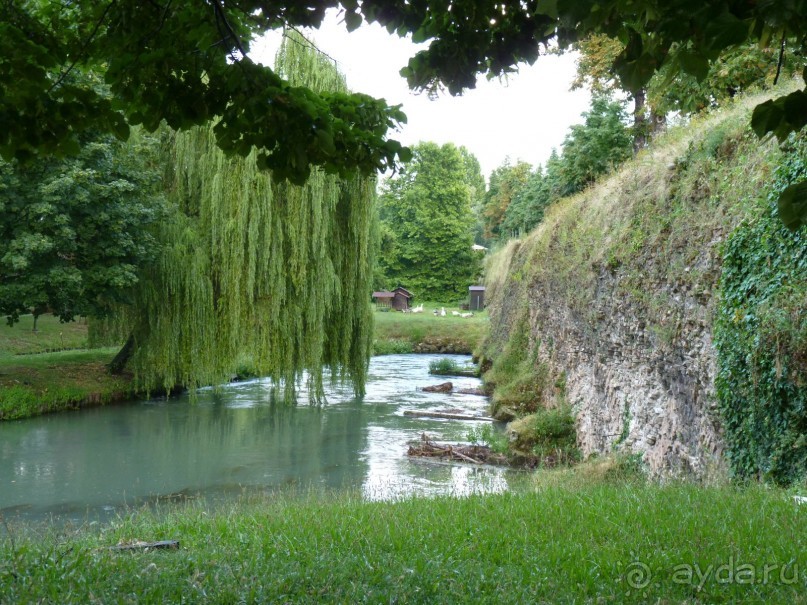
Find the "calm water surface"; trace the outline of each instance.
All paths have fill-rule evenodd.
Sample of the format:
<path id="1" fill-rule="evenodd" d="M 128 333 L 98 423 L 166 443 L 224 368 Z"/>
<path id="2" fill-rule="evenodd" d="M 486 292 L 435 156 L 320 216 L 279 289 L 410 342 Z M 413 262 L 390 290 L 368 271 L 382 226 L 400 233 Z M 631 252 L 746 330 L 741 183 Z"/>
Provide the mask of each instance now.
<path id="1" fill-rule="evenodd" d="M 127 507 L 162 501 L 189 498 L 220 499 L 250 491 L 295 488 L 358 489 L 369 499 L 386 499 L 409 495 L 463 494 L 506 490 L 519 474 L 494 468 L 436 464 L 406 458 L 407 441 L 419 438 L 423 432 L 444 441 L 464 441 L 468 430 L 480 423 L 406 418 L 402 411 L 459 408 L 470 413 L 485 413 L 487 399 L 471 395 L 424 393 L 418 389 L 447 379 L 428 375 L 429 362 L 442 356 L 470 362 L 467 356 L 394 355 L 372 358 L 365 400 L 356 402 L 350 389 L 331 388 L 326 406 L 309 406 L 304 391 L 296 407 L 273 401 L 271 384 L 266 380 L 254 380 L 201 391 L 193 404 L 184 396 L 0 423 L 0 512 L 7 518 L 80 520 L 111 517 Z M 451 378 L 456 388 L 479 386 L 478 378 Z"/>

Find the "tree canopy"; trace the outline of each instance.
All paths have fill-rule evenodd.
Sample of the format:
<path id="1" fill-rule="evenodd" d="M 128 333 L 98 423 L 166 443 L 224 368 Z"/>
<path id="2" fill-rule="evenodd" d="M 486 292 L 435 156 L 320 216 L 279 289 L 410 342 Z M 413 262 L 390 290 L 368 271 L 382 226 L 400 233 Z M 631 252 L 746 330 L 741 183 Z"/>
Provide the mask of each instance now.
<path id="1" fill-rule="evenodd" d="M 387 283 L 404 285 L 422 300 L 450 300 L 467 296 L 467 288 L 477 280 L 481 267 L 479 254 L 472 250 L 475 220 L 471 207 L 471 195 L 480 182 L 479 164 L 475 157 L 462 148 L 449 144 L 440 146 L 429 142 L 421 142 L 413 148 L 413 159 L 404 165 L 401 174 L 388 180 L 379 200 L 382 235 L 380 258 L 381 272 Z"/>
<path id="2" fill-rule="evenodd" d="M 681 73 L 703 80 L 722 52 L 750 42 L 804 55 L 807 38 L 807 4 L 786 0 L 751 2 L 743 0 L 534 0 L 413 2 L 409 0 L 329 0 L 276 3 L 257 1 L 187 3 L 85 0 L 79 3 L 5 0 L 0 23 L 0 121 L 6 126 L 0 136 L 0 152 L 5 158 L 77 151 L 78 135 L 90 128 L 124 137 L 132 123 L 154 130 L 163 118 L 174 128 L 186 129 L 218 117 L 215 132 L 217 145 L 228 153 L 246 156 L 256 148 L 258 168 L 271 168 L 277 177 L 303 183 L 313 165 L 344 176 L 357 169 L 367 175 L 408 156 L 397 141 L 386 139 L 387 130 L 405 118 L 399 109 L 365 95 L 328 91 L 315 92 L 308 86 L 295 86 L 271 69 L 254 63 L 248 55 L 250 41 L 269 28 L 320 26 L 327 8 L 339 8 L 349 30 L 366 21 L 380 23 L 390 31 L 430 45 L 412 57 L 402 72 L 412 88 L 432 90 L 444 86 L 454 95 L 474 85 L 478 73 L 494 77 L 514 70 L 520 62 L 531 63 L 553 43 L 565 48 L 592 34 L 603 34 L 624 44 L 613 66 L 627 90 L 644 90 L 654 74 L 663 69 L 671 77 Z M 780 139 L 807 125 L 807 91 L 799 90 L 759 106 L 754 113 L 752 126 L 760 137 L 772 132 Z M 780 196 L 780 214 L 788 226 L 796 227 L 807 221 L 807 184 L 797 184 Z M 111 97 L 68 81 L 70 72 L 90 68 L 103 69 Z"/>
<path id="3" fill-rule="evenodd" d="M 131 299 L 131 289 L 137 283 L 139 272 L 157 257 L 159 246 L 152 234 L 152 226 L 164 216 L 160 171 L 155 165 L 159 141 L 149 136 L 134 135 L 128 143 L 121 143 L 110 136 L 84 133 L 80 155 L 62 160 L 43 158 L 21 165 L 16 161 L 0 162 L 0 311 L 12 325 L 21 314 L 32 312 L 37 315 L 49 310 L 66 322 L 78 315 L 104 316 L 116 304 Z"/>
<path id="4" fill-rule="evenodd" d="M 323 371 L 329 367 L 336 378 L 350 378 L 357 393 L 363 393 L 371 344 L 372 319 L 369 296 L 373 255 L 371 229 L 374 214 L 375 178 L 367 177 L 340 178 L 315 168 L 303 187 L 278 180 L 259 168 L 258 153 L 229 159 L 216 145 L 215 126 L 200 126 L 185 132 L 171 133 L 164 158 L 170 214 L 157 225 L 156 236 L 162 244 L 157 262 L 143 269 L 131 305 L 120 305 L 99 331 L 132 338 L 131 364 L 137 386 L 145 390 L 218 384 L 231 377 L 241 358 L 248 355 L 251 368 L 285 387 L 284 394 L 291 401 L 297 384 L 306 374 L 312 399 L 323 397 Z M 277 58 L 278 71 L 295 86 L 309 86 L 316 91 L 346 91 L 345 80 L 330 61 L 312 49 L 298 34 L 292 34 L 283 44 Z"/>
<path id="5" fill-rule="evenodd" d="M 605 92 L 594 96 L 589 110 L 583 113 L 584 123 L 571 126 L 564 140 L 560 155 L 555 150 L 545 165 L 534 169 L 527 163 L 519 162 L 512 166 L 507 160 L 491 174 L 489 188 L 485 196 L 485 205 L 482 215 L 486 236 L 491 239 L 504 239 L 528 232 L 540 222 L 547 207 L 557 199 L 576 193 L 592 183 L 597 177 L 609 171 L 631 156 L 631 136 L 623 103 L 611 99 Z"/>

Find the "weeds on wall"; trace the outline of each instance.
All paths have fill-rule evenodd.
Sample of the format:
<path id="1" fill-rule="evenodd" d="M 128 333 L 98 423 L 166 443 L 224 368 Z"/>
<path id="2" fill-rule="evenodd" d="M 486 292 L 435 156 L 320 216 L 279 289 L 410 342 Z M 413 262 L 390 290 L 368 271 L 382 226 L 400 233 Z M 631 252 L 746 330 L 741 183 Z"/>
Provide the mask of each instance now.
<path id="1" fill-rule="evenodd" d="M 542 407 L 543 394 L 549 380 L 549 366 L 535 358 L 539 347 L 530 348 L 530 328 L 526 307 L 514 322 L 513 327 L 501 353 L 493 361 L 492 367 L 485 375 L 485 381 L 489 388 L 493 387 L 492 413 L 494 417 L 510 420 L 514 417 L 532 413 Z"/>
<path id="2" fill-rule="evenodd" d="M 716 387 L 733 473 L 740 478 L 759 476 L 781 484 L 789 484 L 807 477 L 807 228 L 792 232 L 784 227 L 776 214 L 776 200 L 780 192 L 791 183 L 807 176 L 807 140 L 802 139 L 789 141 L 782 161 L 774 174 L 773 186 L 765 199 L 761 200 L 758 216 L 743 223 L 730 235 L 724 246 L 720 301 L 714 332 L 718 358 Z"/>

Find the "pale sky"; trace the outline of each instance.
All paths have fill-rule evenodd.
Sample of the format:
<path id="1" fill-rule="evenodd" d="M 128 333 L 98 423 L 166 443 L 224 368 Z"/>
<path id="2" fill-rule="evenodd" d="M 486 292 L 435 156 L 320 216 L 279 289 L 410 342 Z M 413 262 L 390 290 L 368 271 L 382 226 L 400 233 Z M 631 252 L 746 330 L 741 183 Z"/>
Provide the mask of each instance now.
<path id="1" fill-rule="evenodd" d="M 570 125 L 582 122 L 581 113 L 588 109 L 589 91 L 568 92 L 574 72 L 574 55 L 542 55 L 533 66 L 523 65 L 505 83 L 480 76 L 476 88 L 456 98 L 445 93 L 435 100 L 411 92 L 399 71 L 419 47 L 375 24 L 364 26 L 349 34 L 336 13 L 331 13 L 320 29 L 303 32 L 324 52 L 337 61 L 338 68 L 346 75 L 348 86 L 354 91 L 385 99 L 390 104 L 402 104 L 409 121 L 400 132 L 389 135 L 408 146 L 423 140 L 464 146 L 478 158 L 485 178 L 509 156 L 511 163 L 521 159 L 534 165 L 545 163 L 553 148 L 559 148 Z M 252 44 L 251 56 L 258 61 L 271 64 L 280 42 L 280 32 L 270 32 L 265 38 Z"/>

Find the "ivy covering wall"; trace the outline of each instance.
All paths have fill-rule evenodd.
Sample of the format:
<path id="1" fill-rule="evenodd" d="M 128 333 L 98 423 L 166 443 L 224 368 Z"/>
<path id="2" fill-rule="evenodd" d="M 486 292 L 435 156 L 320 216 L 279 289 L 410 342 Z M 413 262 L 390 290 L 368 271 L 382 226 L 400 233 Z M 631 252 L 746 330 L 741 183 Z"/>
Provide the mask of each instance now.
<path id="1" fill-rule="evenodd" d="M 790 143 L 775 174 L 773 187 L 760 209 L 759 216 L 743 222 L 725 242 L 719 309 L 714 332 L 718 356 L 717 392 L 732 469 L 738 477 L 762 476 L 784 485 L 807 477 L 807 230 L 788 231 L 776 215 L 776 199 L 784 188 L 807 175 L 807 144 L 803 138 Z"/>

